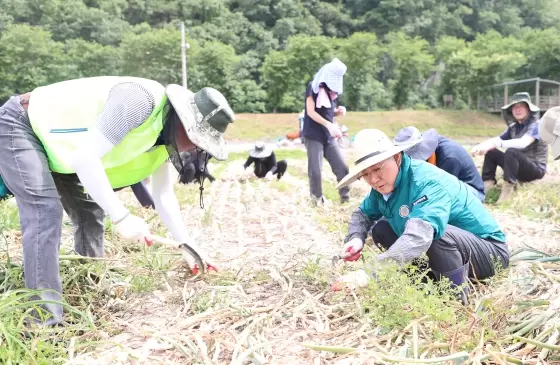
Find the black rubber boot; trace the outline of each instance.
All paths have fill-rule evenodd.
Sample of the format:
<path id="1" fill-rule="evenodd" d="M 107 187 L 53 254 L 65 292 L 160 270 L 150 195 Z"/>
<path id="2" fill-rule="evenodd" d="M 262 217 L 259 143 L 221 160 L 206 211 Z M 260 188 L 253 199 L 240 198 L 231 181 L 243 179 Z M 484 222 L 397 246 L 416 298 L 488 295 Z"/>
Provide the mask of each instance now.
<path id="1" fill-rule="evenodd" d="M 462 290 L 457 296 L 457 299 L 461 301 L 463 305 L 468 305 L 468 299 L 469 289 L 467 281 L 468 279 L 468 272 L 469 266 L 467 262 L 463 266 L 451 271 L 442 273 L 436 271 L 432 269 L 433 274 L 434 273 L 436 280 L 440 280 L 443 276 L 447 278 L 451 281 L 453 289 L 454 288 L 461 286 Z"/>

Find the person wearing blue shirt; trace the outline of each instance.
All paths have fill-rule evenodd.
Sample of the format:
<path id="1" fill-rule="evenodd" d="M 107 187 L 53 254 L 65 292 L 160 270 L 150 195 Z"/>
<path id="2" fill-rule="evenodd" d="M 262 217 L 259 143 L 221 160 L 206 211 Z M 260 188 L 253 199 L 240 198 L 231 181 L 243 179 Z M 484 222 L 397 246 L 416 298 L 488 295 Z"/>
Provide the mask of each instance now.
<path id="1" fill-rule="evenodd" d="M 539 109 L 536 105 L 532 104 L 528 92 L 514 93 L 512 102 L 502 107 L 502 115 L 508 127 L 499 137 L 492 138 L 473 147 L 470 154 L 477 155 L 485 155 L 482 170 L 482 178 L 487 190 L 496 184 L 496 170 L 499 165 L 503 170 L 504 185 L 497 203 L 504 202 L 510 198 L 519 182 L 529 182 L 543 178 L 546 173 L 548 154 L 548 144 L 539 137 L 537 120 Z M 505 148 L 505 153 L 496 148 Z"/>
<path id="2" fill-rule="evenodd" d="M 410 126 L 400 130 L 396 135 L 393 142 L 398 145 L 410 143 L 415 140 L 419 140 L 418 144 L 406 150 L 405 153 L 414 159 L 422 160 L 432 164 L 463 181 L 475 196 L 483 203 L 485 199 L 485 188 L 481 177 L 476 167 L 472 158 L 466 150 L 456 142 L 449 139 L 438 134 L 437 130 L 432 128 L 422 133 L 414 126 Z"/>
<path id="3" fill-rule="evenodd" d="M 402 151 L 415 144 L 395 145 L 381 130 L 367 129 L 359 132 L 355 138 L 356 159 L 354 168 L 340 182 L 337 187 L 345 186 L 360 178 L 373 188 L 351 216 L 342 256 L 346 261 L 353 261 L 359 259 L 369 228 L 375 220 L 372 239 L 384 252 L 376 257 L 376 261 L 392 260 L 401 265 L 409 263 L 427 253 L 429 269 L 436 280 L 446 277 L 456 286 L 462 286 L 461 301 L 466 304 L 468 293 L 467 278 L 484 279 L 495 275 L 495 261 L 499 262 L 503 268 L 509 267 L 509 253 L 505 235 L 487 209 L 470 191 L 467 185 L 452 175 L 424 161 L 414 160 Z M 370 277 L 364 270 L 344 275 L 341 281 L 349 285 L 365 285 Z"/>

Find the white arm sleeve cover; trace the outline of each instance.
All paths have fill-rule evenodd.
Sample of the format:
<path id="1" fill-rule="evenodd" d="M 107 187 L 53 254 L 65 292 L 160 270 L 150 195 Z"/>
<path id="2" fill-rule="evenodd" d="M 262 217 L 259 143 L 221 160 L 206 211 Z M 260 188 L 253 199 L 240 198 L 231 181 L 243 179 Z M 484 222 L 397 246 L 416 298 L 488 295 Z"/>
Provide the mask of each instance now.
<path id="1" fill-rule="evenodd" d="M 170 163 L 166 162 L 159 167 L 152 176 L 152 197 L 157 211 L 162 221 L 171 233 L 176 241 L 181 242 L 192 242 L 181 215 L 179 204 L 173 189 L 174 177 L 177 174 L 174 174 Z"/>
<path id="2" fill-rule="evenodd" d="M 111 150 L 114 146 L 98 129 L 94 128 L 88 132 L 89 136 L 88 140 L 74 153 L 71 164 L 78 176 L 86 191 L 93 199 L 110 217 L 114 221 L 121 218 L 126 214 L 127 210 L 123 204 L 117 197 L 112 188 L 108 179 L 101 161 L 102 157 Z"/>
<path id="3" fill-rule="evenodd" d="M 78 176 L 85 189 L 93 199 L 114 221 L 121 218 L 126 214 L 127 210 L 117 197 L 110 184 L 100 159 L 125 137 L 128 132 L 142 124 L 153 110 L 153 98 L 141 85 L 134 83 L 123 83 L 113 87 L 108 97 L 103 110 L 97 121 L 96 126 L 88 131 L 88 137 L 84 144 L 77 149 L 72 157 L 71 165 Z"/>
<path id="4" fill-rule="evenodd" d="M 526 135 L 522 136 L 524 137 L 509 140 L 505 140 L 501 141 L 501 147 L 506 148 L 521 149 L 525 148 L 531 144 L 535 139 L 533 137 Z"/>

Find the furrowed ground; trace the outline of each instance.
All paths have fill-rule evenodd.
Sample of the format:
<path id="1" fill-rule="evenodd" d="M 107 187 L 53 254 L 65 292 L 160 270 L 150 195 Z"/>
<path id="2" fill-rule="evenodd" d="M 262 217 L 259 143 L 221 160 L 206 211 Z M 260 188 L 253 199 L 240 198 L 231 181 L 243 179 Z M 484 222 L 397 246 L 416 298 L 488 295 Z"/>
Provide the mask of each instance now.
<path id="1" fill-rule="evenodd" d="M 304 149 L 277 149 L 277 158 L 289 161 L 288 173 L 279 181 L 256 180 L 242 170 L 246 153 L 232 153 L 227 162 L 211 164 L 211 172 L 218 180 L 204 185 L 204 209 L 200 209 L 198 186 L 175 186 L 185 221 L 197 242 L 221 265 L 221 272 L 192 278 L 178 251 L 163 246 L 137 247 L 119 241 L 108 224 L 106 236 L 106 257 L 102 260 L 81 259 L 72 254 L 72 225 L 65 219 L 61 266 L 65 298 L 74 310 L 67 309 L 68 327 L 22 336 L 21 327 L 22 312 L 31 308 L 22 289 L 21 240 L 16 210 L 5 202 L 0 207 L 0 216 L 4 237 L 0 299 L 0 363 L 81 364 L 328 364 L 434 363 L 445 364 L 477 363 L 560 364 L 559 346 L 560 267 L 556 240 L 559 235 L 560 165 L 551 162 L 547 178 L 521 187 L 510 204 L 498 207 L 492 203 L 500 192 L 491 191 L 488 206 L 507 234 L 513 255 L 511 266 L 489 281 L 472 286 L 472 301 L 466 308 L 449 299 L 450 290 L 419 282 L 421 273 L 415 271 L 408 276 L 390 267 L 379 273 L 379 281 L 360 291 L 332 292 L 330 285 L 337 276 L 365 265 L 363 261 L 332 266 L 331 257 L 340 251 L 348 217 L 369 189 L 360 182 L 353 185 L 350 205 L 338 205 L 334 176 L 324 163 L 324 193 L 333 203 L 317 208 L 309 202 Z M 130 189 L 118 193 L 131 209 L 149 221 L 155 234 L 168 234 L 154 211 L 140 208 Z M 366 260 L 377 252 L 370 244 L 364 252 Z"/>

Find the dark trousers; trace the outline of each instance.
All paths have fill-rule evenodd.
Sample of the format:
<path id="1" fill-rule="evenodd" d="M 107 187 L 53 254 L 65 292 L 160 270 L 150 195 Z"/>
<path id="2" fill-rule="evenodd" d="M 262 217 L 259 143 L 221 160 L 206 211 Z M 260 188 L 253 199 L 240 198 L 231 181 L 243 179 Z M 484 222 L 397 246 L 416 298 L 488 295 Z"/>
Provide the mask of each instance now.
<path id="1" fill-rule="evenodd" d="M 141 181 L 137 183 L 130 186 L 135 196 L 142 206 L 145 208 L 152 207 L 150 208 L 155 209 L 155 205 L 151 196 L 144 182 Z M 115 192 L 119 191 L 125 188 L 124 186 L 120 188 L 114 189 Z"/>
<path id="2" fill-rule="evenodd" d="M 276 175 L 279 180 L 285 173 L 287 169 L 288 165 L 284 159 L 275 163 L 268 169 L 266 165 L 260 162 L 255 162 L 255 166 L 254 173 L 256 177 L 260 178 L 264 178 L 268 173 L 268 172 L 272 171 L 273 175 Z"/>
<path id="3" fill-rule="evenodd" d="M 499 166 L 504 170 L 504 181 L 514 184 L 519 181 L 524 182 L 528 182 L 542 178 L 545 173 L 535 160 L 530 159 L 524 154 L 517 149 L 509 148 L 505 153 L 497 149 L 491 150 L 486 153 L 483 164 L 482 173 L 482 179 L 485 181 L 491 180 L 496 181 L 496 176 L 495 178 L 497 167 Z"/>
<path id="4" fill-rule="evenodd" d="M 494 261 L 500 262 L 503 268 L 509 267 L 509 251 L 506 243 L 490 240 L 480 238 L 471 233 L 451 225 L 447 225 L 444 235 L 439 239 L 433 241 L 427 253 L 430 269 L 442 273 L 450 272 L 459 268 L 469 262 L 469 277 L 481 280 L 493 276 L 495 273 Z M 395 242 L 398 238 L 387 220 L 383 219 L 373 226 L 371 233 L 372 239 L 380 249 L 385 250 L 389 249 Z"/>
<path id="5" fill-rule="evenodd" d="M 335 175 L 338 183 L 349 173 L 349 169 L 345 161 L 341 150 L 338 144 L 334 139 L 326 144 L 310 139 L 306 139 L 305 144 L 308 160 L 308 173 L 310 185 L 310 194 L 316 198 L 320 198 L 323 196 L 322 185 L 322 171 L 323 157 L 325 158 L 331 167 L 332 171 Z M 345 187 L 338 190 L 341 198 L 346 199 L 349 197 L 349 187 Z"/>

